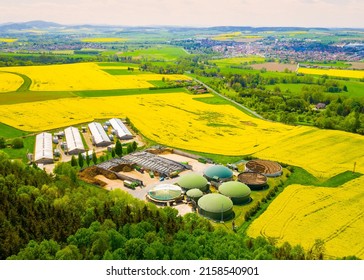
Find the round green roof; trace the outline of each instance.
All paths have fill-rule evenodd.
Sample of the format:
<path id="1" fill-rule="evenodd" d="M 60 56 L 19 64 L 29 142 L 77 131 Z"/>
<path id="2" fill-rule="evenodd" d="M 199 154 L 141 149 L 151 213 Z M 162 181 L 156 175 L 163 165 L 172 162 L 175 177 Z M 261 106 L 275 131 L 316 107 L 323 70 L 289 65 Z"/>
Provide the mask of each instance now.
<path id="1" fill-rule="evenodd" d="M 203 192 L 199 189 L 194 188 L 196 189 L 191 189 L 186 192 L 186 195 L 189 197 L 195 198 L 199 198 L 203 196 Z"/>
<path id="2" fill-rule="evenodd" d="M 220 193 L 228 197 L 236 198 L 245 197 L 249 197 L 251 193 L 251 189 L 245 184 L 237 181 L 228 181 L 230 182 L 226 182 L 220 185 L 218 189 Z"/>
<path id="3" fill-rule="evenodd" d="M 233 176 L 233 172 L 228 168 L 222 165 L 214 165 L 209 167 L 204 171 L 204 175 L 208 177 L 208 178 L 227 179 L 232 177 Z"/>
<path id="4" fill-rule="evenodd" d="M 181 176 L 178 181 L 177 184 L 181 187 L 185 189 L 205 189 L 208 183 L 208 181 L 201 175 L 194 173 L 188 173 L 188 174 Z"/>
<path id="5" fill-rule="evenodd" d="M 231 199 L 221 194 L 215 193 L 212 193 L 205 195 L 199 199 L 198 204 L 199 207 L 204 210 L 213 213 L 219 213 L 231 210 L 233 206 L 233 203 Z"/>

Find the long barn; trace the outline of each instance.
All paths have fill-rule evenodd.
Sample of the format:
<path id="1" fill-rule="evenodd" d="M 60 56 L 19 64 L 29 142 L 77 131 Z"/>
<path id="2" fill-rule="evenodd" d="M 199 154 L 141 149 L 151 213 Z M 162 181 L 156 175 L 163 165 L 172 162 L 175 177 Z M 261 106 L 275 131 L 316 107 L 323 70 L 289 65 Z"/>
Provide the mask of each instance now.
<path id="1" fill-rule="evenodd" d="M 134 137 L 125 125 L 120 119 L 114 118 L 112 119 L 109 120 L 109 121 L 113 128 L 116 132 L 117 137 L 123 140 L 126 140 L 131 139 Z"/>
<path id="2" fill-rule="evenodd" d="M 34 157 L 34 162 L 40 164 L 46 164 L 53 163 L 53 153 L 52 138 L 52 134 L 44 132 L 37 135 L 36 134 L 36 139 Z"/>
<path id="3" fill-rule="evenodd" d="M 103 147 L 111 145 L 112 143 L 106 133 L 101 124 L 97 122 L 93 122 L 89 124 L 88 125 L 89 129 L 92 135 L 92 141 L 95 146 L 99 147 Z"/>
<path id="4" fill-rule="evenodd" d="M 85 150 L 80 133 L 78 129 L 74 127 L 69 127 L 65 129 L 65 134 L 67 145 L 68 153 L 72 155 L 78 155 L 76 154 L 81 153 L 85 152 Z"/>

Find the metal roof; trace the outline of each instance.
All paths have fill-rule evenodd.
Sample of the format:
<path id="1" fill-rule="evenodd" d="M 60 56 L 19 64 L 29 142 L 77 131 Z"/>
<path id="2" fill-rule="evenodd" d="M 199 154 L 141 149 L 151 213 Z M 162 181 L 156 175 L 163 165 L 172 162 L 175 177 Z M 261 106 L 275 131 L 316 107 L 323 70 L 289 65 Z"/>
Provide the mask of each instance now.
<path id="1" fill-rule="evenodd" d="M 95 145 L 106 144 L 110 143 L 111 145 L 111 142 L 105 131 L 100 123 L 96 122 L 91 122 L 93 123 L 88 124 L 88 126 L 91 132 L 93 139 Z"/>
<path id="2" fill-rule="evenodd" d="M 43 133 L 36 135 L 36 141 L 34 157 L 35 162 L 40 161 L 38 160 L 46 159 L 53 160 L 53 153 L 52 138 L 52 134 L 44 132 Z"/>
<path id="3" fill-rule="evenodd" d="M 80 150 L 84 151 L 85 150 L 84 147 L 80 133 L 78 129 L 74 127 L 69 127 L 65 129 L 65 134 L 67 145 L 68 151 L 71 152 L 76 150 Z"/>
<path id="4" fill-rule="evenodd" d="M 133 135 L 131 133 L 121 120 L 117 118 L 112 118 L 114 119 L 110 119 L 109 121 L 113 128 L 117 133 L 118 138 L 133 137 Z"/>

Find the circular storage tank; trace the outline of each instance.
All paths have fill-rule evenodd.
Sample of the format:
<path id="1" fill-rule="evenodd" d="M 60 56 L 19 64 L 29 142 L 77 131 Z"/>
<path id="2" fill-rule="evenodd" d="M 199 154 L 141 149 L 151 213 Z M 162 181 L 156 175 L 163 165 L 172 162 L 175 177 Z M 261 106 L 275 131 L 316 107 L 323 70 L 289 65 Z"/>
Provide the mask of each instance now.
<path id="1" fill-rule="evenodd" d="M 182 194 L 182 189 L 178 186 L 170 184 L 161 184 L 156 186 L 148 192 L 148 199 L 149 197 L 152 201 L 159 202 L 164 202 L 164 203 L 168 202 L 172 202 L 181 198 Z"/>
<path id="2" fill-rule="evenodd" d="M 177 183 L 181 188 L 187 191 L 193 189 L 198 189 L 204 192 L 208 190 L 208 182 L 204 176 L 194 173 L 189 173 L 180 177 Z"/>
<path id="3" fill-rule="evenodd" d="M 282 175 L 282 166 L 276 162 L 265 160 L 255 159 L 257 160 L 252 160 L 247 162 L 245 168 L 246 166 L 246 171 L 260 173 L 268 177 L 277 177 L 281 175 Z"/>
<path id="4" fill-rule="evenodd" d="M 198 201 L 199 214 L 206 217 L 216 221 L 225 221 L 233 218 L 234 214 L 233 210 L 233 203 L 231 199 L 221 194 L 216 193 L 213 193 L 202 196 Z"/>
<path id="5" fill-rule="evenodd" d="M 251 200 L 250 196 L 251 192 L 251 190 L 248 186 L 243 183 L 236 181 L 229 181 L 231 182 L 226 182 L 220 185 L 218 189 L 221 194 L 230 198 L 234 204 L 245 204 L 250 202 Z"/>
<path id="6" fill-rule="evenodd" d="M 197 202 L 203 195 L 203 192 L 199 189 L 191 189 L 186 192 L 187 197 L 188 197 L 193 200 Z"/>
<path id="7" fill-rule="evenodd" d="M 229 181 L 233 176 L 233 172 L 228 168 L 222 165 L 215 165 L 208 167 L 204 172 L 204 176 L 210 181 L 217 181 L 215 182 L 224 181 Z"/>
<path id="8" fill-rule="evenodd" d="M 259 173 L 253 172 L 243 172 L 238 175 L 238 180 L 243 183 L 247 185 L 251 190 L 261 190 L 266 188 L 267 186 L 267 177 L 264 175 Z"/>

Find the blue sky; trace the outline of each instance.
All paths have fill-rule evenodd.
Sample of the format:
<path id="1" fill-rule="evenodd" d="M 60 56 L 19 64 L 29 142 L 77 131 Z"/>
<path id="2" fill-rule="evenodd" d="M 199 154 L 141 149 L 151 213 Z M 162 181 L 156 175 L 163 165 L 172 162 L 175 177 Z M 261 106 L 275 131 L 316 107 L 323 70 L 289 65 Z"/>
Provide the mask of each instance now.
<path id="1" fill-rule="evenodd" d="M 292 26 L 315 27 L 364 27 L 364 0 L 218 0 L 104 0 L 100 1 L 90 0 L 0 0 L 0 23 L 11 22 L 20 22 L 34 20 L 41 20 L 52 21 L 67 24 L 102 24 L 125 25 L 168 25 L 201 26 L 233 25 L 238 26 Z"/>

